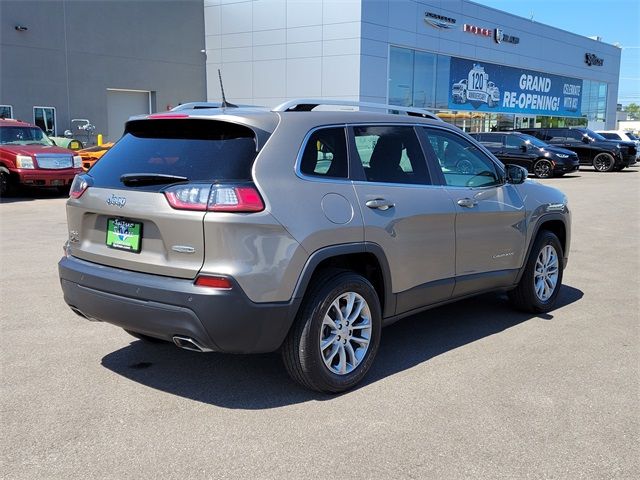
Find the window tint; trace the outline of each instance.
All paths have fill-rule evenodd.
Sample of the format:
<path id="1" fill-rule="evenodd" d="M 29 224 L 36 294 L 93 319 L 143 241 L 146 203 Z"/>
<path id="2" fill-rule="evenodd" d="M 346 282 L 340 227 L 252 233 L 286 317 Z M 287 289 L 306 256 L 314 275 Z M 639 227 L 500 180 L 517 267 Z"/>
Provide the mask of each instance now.
<path id="1" fill-rule="evenodd" d="M 520 149 L 524 141 L 523 139 L 516 135 L 506 135 L 506 140 L 505 145 L 507 149 L 513 149 L 511 150 Z"/>
<path id="2" fill-rule="evenodd" d="M 601 135 L 607 139 L 608 139 L 618 140 L 622 138 L 617 134 L 615 133 L 600 133 L 600 135 Z"/>
<path id="3" fill-rule="evenodd" d="M 0 105 L 0 119 L 2 119 L 13 118 L 12 107 L 13 106 L 7 105 Z"/>
<path id="4" fill-rule="evenodd" d="M 129 173 L 153 173 L 187 177 L 189 181 L 251 180 L 251 168 L 256 155 L 256 144 L 253 131 L 246 127 L 226 122 L 207 120 L 164 120 L 146 120 L 129 122 L 124 135 L 92 168 L 90 174 L 94 179 L 94 185 L 125 188 L 120 179 L 121 175 Z"/>
<path id="5" fill-rule="evenodd" d="M 27 145 L 45 145 L 49 146 L 53 145 L 52 141 L 48 138 L 40 128 L 30 127 L 17 127 L 10 126 L 6 127 L 0 127 L 0 144 Z"/>
<path id="6" fill-rule="evenodd" d="M 488 148 L 502 148 L 504 135 L 491 133 L 482 134 L 480 142 L 483 145 Z"/>
<path id="7" fill-rule="evenodd" d="M 577 130 L 567 130 L 566 133 L 566 141 L 572 143 L 582 143 L 582 138 L 583 140 L 584 134 L 583 133 Z"/>
<path id="8" fill-rule="evenodd" d="M 337 178 L 348 178 L 348 162 L 345 132 L 344 128 L 326 128 L 317 130 L 310 136 L 303 151 L 300 168 L 301 172 L 308 175 Z"/>
<path id="9" fill-rule="evenodd" d="M 413 127 L 403 126 L 360 126 L 354 128 L 356 150 L 364 170 L 367 181 L 376 182 L 414 184 L 430 184 L 430 179 L 423 153 Z"/>
<path id="10" fill-rule="evenodd" d="M 549 143 L 564 143 L 566 138 L 566 130 L 560 129 L 547 129 L 545 137 L 543 140 Z"/>
<path id="11" fill-rule="evenodd" d="M 481 152 L 475 145 L 464 138 L 455 134 L 442 130 L 425 127 L 424 129 L 438 161 L 447 185 L 452 186 L 475 187 L 497 185 L 503 183 L 494 162 Z"/>

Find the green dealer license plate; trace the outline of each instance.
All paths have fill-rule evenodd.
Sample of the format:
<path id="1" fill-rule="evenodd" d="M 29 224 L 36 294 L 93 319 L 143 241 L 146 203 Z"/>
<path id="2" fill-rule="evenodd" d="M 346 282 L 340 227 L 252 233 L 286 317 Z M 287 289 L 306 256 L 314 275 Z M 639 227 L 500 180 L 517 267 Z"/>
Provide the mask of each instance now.
<path id="1" fill-rule="evenodd" d="M 142 231 L 142 223 L 130 221 L 125 219 L 117 218 L 109 218 L 107 221 L 107 230 L 106 245 L 111 248 L 129 251 L 135 253 L 139 253 L 141 249 Z"/>

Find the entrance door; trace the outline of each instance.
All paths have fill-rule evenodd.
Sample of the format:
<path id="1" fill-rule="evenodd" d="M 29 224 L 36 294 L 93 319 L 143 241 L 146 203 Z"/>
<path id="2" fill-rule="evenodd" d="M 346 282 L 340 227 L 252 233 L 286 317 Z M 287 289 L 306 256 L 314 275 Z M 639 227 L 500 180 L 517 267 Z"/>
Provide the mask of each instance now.
<path id="1" fill-rule="evenodd" d="M 531 116 L 515 115 L 515 122 L 514 129 L 517 130 L 525 128 L 535 128 L 535 116 Z"/>
<path id="2" fill-rule="evenodd" d="M 126 122 L 131 116 L 151 113 L 150 96 L 150 91 L 123 90 L 107 89 L 107 106 L 108 126 L 107 137 L 109 141 L 117 141 L 122 135 L 124 131 L 124 126 Z"/>

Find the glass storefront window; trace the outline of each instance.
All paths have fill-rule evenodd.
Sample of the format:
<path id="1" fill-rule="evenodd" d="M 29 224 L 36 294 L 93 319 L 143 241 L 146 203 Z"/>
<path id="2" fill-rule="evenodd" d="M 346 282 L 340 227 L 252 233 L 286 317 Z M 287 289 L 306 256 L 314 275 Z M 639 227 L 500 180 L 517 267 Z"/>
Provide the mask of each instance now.
<path id="1" fill-rule="evenodd" d="M 414 59 L 413 99 L 412 106 L 422 108 L 432 108 L 435 101 L 435 90 L 436 80 L 435 76 L 436 70 L 436 60 L 437 56 L 434 54 L 416 51 Z"/>
<path id="2" fill-rule="evenodd" d="M 412 50 L 395 47 L 391 47 L 390 54 L 389 97 L 389 103 L 394 105 L 405 106 L 411 106 L 413 98 L 413 87 L 414 53 Z"/>

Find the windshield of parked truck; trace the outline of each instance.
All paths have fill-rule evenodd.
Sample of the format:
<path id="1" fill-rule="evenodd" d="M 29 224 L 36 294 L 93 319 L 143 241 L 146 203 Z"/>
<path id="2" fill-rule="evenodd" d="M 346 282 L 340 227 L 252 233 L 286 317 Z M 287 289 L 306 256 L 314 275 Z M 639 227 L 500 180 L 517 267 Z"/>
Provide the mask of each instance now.
<path id="1" fill-rule="evenodd" d="M 584 129 L 580 129 L 581 132 L 588 135 L 592 139 L 600 141 L 607 140 L 606 138 L 599 134 L 594 131 L 587 128 L 582 128 Z"/>
<path id="2" fill-rule="evenodd" d="M 53 146 L 54 144 L 44 133 L 40 128 L 34 127 L 10 126 L 0 128 L 0 144 L 5 145 L 40 145 Z"/>

